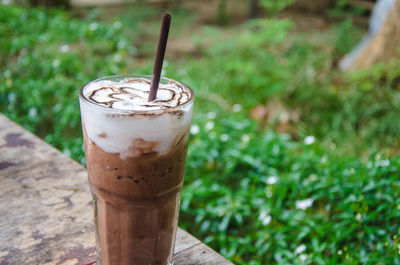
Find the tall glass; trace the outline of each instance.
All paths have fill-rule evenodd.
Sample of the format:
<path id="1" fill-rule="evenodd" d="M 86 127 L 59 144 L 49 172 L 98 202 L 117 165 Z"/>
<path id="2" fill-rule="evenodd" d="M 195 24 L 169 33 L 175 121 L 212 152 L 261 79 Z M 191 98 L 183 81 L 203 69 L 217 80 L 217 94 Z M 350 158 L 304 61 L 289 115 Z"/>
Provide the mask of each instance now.
<path id="1" fill-rule="evenodd" d="M 143 78 L 151 80 L 151 76 L 126 75 L 101 78 L 87 84 L 80 90 L 80 104 L 89 184 L 94 202 L 94 217 L 96 233 L 98 264 L 107 265 L 171 265 L 177 226 L 181 190 L 182 188 L 187 148 L 188 135 L 192 113 L 194 95 L 190 88 L 180 83 L 190 93 L 190 100 L 182 105 L 172 108 L 134 111 L 113 109 L 97 104 L 85 97 L 85 88 L 93 82 L 104 80 L 118 81 L 128 78 Z M 159 83 L 167 84 L 171 80 L 163 77 Z"/>

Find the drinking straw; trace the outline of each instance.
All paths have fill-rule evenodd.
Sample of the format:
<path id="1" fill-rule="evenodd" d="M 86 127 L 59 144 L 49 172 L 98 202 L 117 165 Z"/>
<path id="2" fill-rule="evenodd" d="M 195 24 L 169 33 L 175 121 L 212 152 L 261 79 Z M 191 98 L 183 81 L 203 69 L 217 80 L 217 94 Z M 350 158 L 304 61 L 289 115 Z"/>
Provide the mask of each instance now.
<path id="1" fill-rule="evenodd" d="M 163 17 L 162 22 L 158 44 L 154 67 L 153 72 L 151 84 L 149 93 L 148 102 L 152 101 L 156 98 L 160 80 L 162 68 L 163 63 L 166 49 L 169 31 L 171 20 L 171 15 L 164 13 Z"/>

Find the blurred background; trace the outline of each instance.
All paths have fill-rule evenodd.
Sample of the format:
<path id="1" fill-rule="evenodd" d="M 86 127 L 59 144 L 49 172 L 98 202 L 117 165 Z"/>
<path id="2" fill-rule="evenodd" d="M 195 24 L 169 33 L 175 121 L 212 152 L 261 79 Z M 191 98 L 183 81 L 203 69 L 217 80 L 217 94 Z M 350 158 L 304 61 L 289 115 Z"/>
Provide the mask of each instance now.
<path id="1" fill-rule="evenodd" d="M 181 208 L 180 226 L 189 231 L 236 264 L 249 265 L 282 264 L 400 264 L 400 60 L 400 0 L 279 0 L 70 0 L 40 0 L 22 1 L 2 0 L 0 7 L 0 108 L 2 113 L 79 162 L 85 164 L 77 93 L 83 84 L 98 77 L 119 74 L 151 74 L 162 12 L 169 11 L 173 18 L 163 75 L 184 82 L 194 89 L 196 98 Z"/>

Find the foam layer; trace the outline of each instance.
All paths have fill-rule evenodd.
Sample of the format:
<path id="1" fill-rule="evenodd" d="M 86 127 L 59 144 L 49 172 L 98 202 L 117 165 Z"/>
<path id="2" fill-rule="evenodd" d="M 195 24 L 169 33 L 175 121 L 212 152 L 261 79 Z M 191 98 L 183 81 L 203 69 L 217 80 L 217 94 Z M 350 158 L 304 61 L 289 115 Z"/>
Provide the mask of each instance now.
<path id="1" fill-rule="evenodd" d="M 106 152 L 113 153 L 119 153 L 121 158 L 125 159 L 150 153 L 165 154 L 171 151 L 182 137 L 187 137 L 187 133 L 191 120 L 193 104 L 191 91 L 177 82 L 170 79 L 168 84 L 161 84 L 155 100 L 149 103 L 147 99 L 150 84 L 149 80 L 141 78 L 125 78 L 118 82 L 106 80 L 94 81 L 88 84 L 83 88 L 80 102 L 82 121 L 87 135 L 92 141 Z"/>
<path id="2" fill-rule="evenodd" d="M 142 78 L 126 78 L 117 82 L 108 80 L 104 80 L 90 83 L 86 86 L 83 92 L 86 98 L 97 104 L 114 109 L 140 111 L 149 110 L 166 109 L 175 107 L 184 104 L 190 100 L 190 96 L 189 91 L 185 89 L 182 85 L 172 80 L 169 81 L 169 84 L 160 84 L 156 99 L 151 102 L 147 102 L 150 88 L 150 80 Z"/>

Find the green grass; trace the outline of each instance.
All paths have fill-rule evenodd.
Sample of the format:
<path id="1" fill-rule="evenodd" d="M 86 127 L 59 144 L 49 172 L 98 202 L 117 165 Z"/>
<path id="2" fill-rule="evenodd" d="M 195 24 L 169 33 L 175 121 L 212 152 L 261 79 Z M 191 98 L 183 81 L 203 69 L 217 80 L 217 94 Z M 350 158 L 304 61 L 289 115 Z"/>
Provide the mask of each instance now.
<path id="1" fill-rule="evenodd" d="M 400 109 L 400 63 L 393 63 L 351 73 L 339 73 L 335 66 L 340 56 L 349 51 L 362 34 L 348 19 L 324 32 L 297 33 L 292 21 L 273 18 L 261 19 L 231 27 L 204 26 L 199 33 L 190 32 L 196 17 L 181 10 L 174 17 L 172 36 L 196 43 L 197 52 L 173 57 L 168 53 L 163 74 L 189 84 L 196 92 L 196 103 L 192 129 L 182 201 L 180 225 L 237 264 L 261 265 L 268 264 L 400 264 L 399 246 L 400 242 L 400 157 L 398 153 L 400 145 Z M 95 11 L 78 20 L 66 11 L 0 6 L 0 54 L 1 58 L 0 107 L 3 113 L 83 164 L 84 160 L 77 95 L 80 86 L 96 77 L 122 73 L 150 73 L 159 23 L 159 11 L 146 7 L 129 10 L 117 19 L 100 20 L 101 12 Z M 276 133 L 281 125 L 279 119 L 259 122 L 249 119 L 249 112 L 257 105 L 275 106 L 270 102 L 279 102 L 290 116 L 285 133 Z"/>
<path id="2" fill-rule="evenodd" d="M 319 146 L 318 140 L 314 143 L 294 142 L 287 134 L 279 135 L 272 131 L 258 131 L 254 123 L 242 119 L 218 117 L 205 122 L 214 122 L 215 126 L 212 130 L 202 129 L 192 139 L 182 204 L 182 219 L 184 227 L 202 237 L 205 241 L 238 264 L 303 264 L 302 259 L 306 260 L 305 264 L 399 264 L 400 260 L 398 256 L 400 204 L 399 157 L 388 159 L 378 155 L 365 161 L 358 158 L 331 154 Z M 309 208 L 301 209 L 301 204 L 313 203 Z M 300 253 L 298 247 L 304 245 L 305 250 Z"/>

